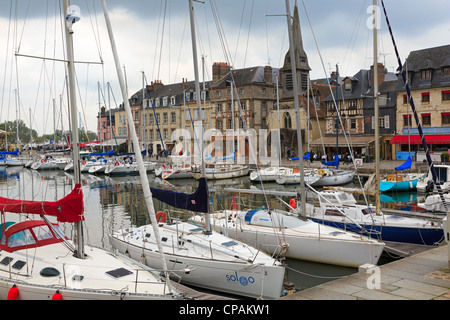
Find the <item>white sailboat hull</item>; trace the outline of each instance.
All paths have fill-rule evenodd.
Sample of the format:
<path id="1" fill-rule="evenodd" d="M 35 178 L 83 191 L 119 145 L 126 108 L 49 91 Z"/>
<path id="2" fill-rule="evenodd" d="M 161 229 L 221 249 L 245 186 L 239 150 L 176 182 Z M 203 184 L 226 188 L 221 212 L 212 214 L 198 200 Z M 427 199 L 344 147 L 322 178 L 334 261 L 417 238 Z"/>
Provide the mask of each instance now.
<path id="1" fill-rule="evenodd" d="M 328 174 L 327 171 L 323 171 L 326 172 L 322 175 L 321 175 L 320 179 L 312 184 L 312 186 L 334 186 L 346 184 L 353 181 L 353 179 L 355 175 L 355 171 L 351 170 L 329 170 Z"/>
<path id="2" fill-rule="evenodd" d="M 267 182 L 276 181 L 276 178 L 282 175 L 286 172 L 287 168 L 281 167 L 268 167 L 270 168 L 265 168 L 253 171 L 250 174 L 250 180 L 253 181 L 260 181 Z"/>
<path id="3" fill-rule="evenodd" d="M 235 216 L 237 211 L 226 210 L 211 215 L 212 223 L 215 230 L 224 234 L 232 238 L 246 243 L 271 254 L 278 254 L 283 252 L 286 257 L 295 259 L 342 266 L 357 267 L 366 263 L 377 264 L 382 252 L 384 248 L 384 243 L 378 241 L 374 241 L 359 235 L 343 232 L 334 228 L 321 228 L 325 226 L 310 221 L 299 226 L 279 229 L 274 230 L 272 226 L 268 225 L 266 226 L 246 223 L 244 220 L 232 218 L 230 222 L 226 217 Z M 195 220 L 200 221 L 199 216 Z M 283 239 L 281 245 L 279 239 Z M 300 220 L 297 217 L 292 219 Z"/>
<path id="4" fill-rule="evenodd" d="M 280 298 L 284 274 L 284 267 L 266 254 L 242 244 L 231 245 L 229 238 L 214 232 L 210 236 L 198 231 L 198 226 L 188 223 L 182 223 L 178 225 L 180 234 L 176 234 L 176 226 L 165 225 L 160 229 L 162 238 L 166 239 L 164 244 L 166 265 L 171 272 L 174 281 L 181 280 L 185 284 L 247 297 L 270 299 Z M 163 265 L 155 244 L 147 240 L 143 243 L 143 238 L 147 234 L 153 234 L 152 226 L 143 226 L 138 228 L 118 231 L 113 233 L 110 240 L 113 246 L 121 252 L 126 252 L 133 259 L 142 261 L 142 256 L 145 255 L 145 264 L 160 271 Z M 176 241 L 185 227 L 197 229 L 196 234 L 183 234 L 180 241 L 182 245 L 172 243 L 172 237 Z M 254 262 L 238 258 L 235 256 L 249 257 L 249 251 L 253 251 Z M 190 242 L 191 240 L 196 243 L 202 245 L 196 245 Z M 218 248 L 217 244 L 225 244 Z"/>
<path id="5" fill-rule="evenodd" d="M 207 180 L 211 180 L 228 179 L 240 177 L 248 175 L 250 170 L 249 166 L 243 165 L 216 165 L 211 168 L 206 168 L 205 175 Z M 198 172 L 194 172 L 193 176 L 197 179 L 201 178 L 201 173 Z"/>

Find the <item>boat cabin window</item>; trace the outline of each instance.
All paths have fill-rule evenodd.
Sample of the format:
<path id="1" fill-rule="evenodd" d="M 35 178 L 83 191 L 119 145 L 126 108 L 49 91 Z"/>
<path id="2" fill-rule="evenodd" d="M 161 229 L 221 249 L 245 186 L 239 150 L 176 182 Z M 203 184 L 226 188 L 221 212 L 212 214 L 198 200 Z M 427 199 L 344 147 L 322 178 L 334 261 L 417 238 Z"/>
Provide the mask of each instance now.
<path id="1" fill-rule="evenodd" d="M 325 215 L 330 216 L 344 216 L 344 214 L 338 210 L 332 209 L 328 209 L 325 211 Z"/>
<path id="2" fill-rule="evenodd" d="M 12 235 L 8 238 L 8 246 L 12 248 L 27 245 L 31 245 L 36 243 L 34 238 L 30 232 L 29 230 L 24 230 Z M 2 244 L 4 244 L 4 240 L 2 240 Z"/>
<path id="3" fill-rule="evenodd" d="M 105 273 L 116 279 L 132 274 L 134 273 L 124 268 L 119 268 L 114 270 L 108 271 Z"/>
<path id="4" fill-rule="evenodd" d="M 332 203 L 338 203 L 338 202 L 335 197 L 334 195 L 326 194 L 322 194 L 323 198 L 327 200 Z M 326 200 L 325 202 L 327 202 Z"/>
<path id="5" fill-rule="evenodd" d="M 376 212 L 372 212 L 372 210 L 370 208 L 366 208 L 361 210 L 364 215 L 375 213 Z"/>
<path id="6" fill-rule="evenodd" d="M 222 245 L 226 247 L 230 247 L 238 244 L 238 243 L 232 240 L 227 242 L 222 243 Z"/>
<path id="7" fill-rule="evenodd" d="M 6 266 L 10 264 L 10 262 L 14 259 L 10 257 L 6 257 L 0 261 L 1 266 L 2 265 L 5 265 Z"/>
<path id="8" fill-rule="evenodd" d="M 17 260 L 12 266 L 12 268 L 19 270 L 20 270 L 25 266 L 26 262 L 21 260 Z"/>

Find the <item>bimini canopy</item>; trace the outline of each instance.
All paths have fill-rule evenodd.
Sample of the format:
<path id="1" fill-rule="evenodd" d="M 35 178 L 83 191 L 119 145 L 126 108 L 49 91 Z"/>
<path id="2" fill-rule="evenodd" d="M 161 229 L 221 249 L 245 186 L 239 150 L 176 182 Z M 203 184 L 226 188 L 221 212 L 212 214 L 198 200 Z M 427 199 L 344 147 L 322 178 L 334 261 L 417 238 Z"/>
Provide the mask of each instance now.
<path id="1" fill-rule="evenodd" d="M 12 252 L 24 249 L 34 248 L 62 242 L 64 240 L 55 234 L 44 221 L 34 220 L 29 220 L 21 222 L 10 224 L 11 223 L 1 224 L 0 229 L 6 228 L 2 234 L 0 245 L 0 249 L 8 252 Z M 56 224 L 51 228 L 59 228 Z M 62 234 L 62 231 L 58 231 Z"/>
<path id="2" fill-rule="evenodd" d="M 84 211 L 83 194 L 81 184 L 77 184 L 70 194 L 63 198 L 57 201 L 31 201 L 12 199 L 0 197 L 0 212 L 5 212 L 44 215 L 55 216 L 59 222 L 66 222 L 71 223 L 84 220 Z"/>

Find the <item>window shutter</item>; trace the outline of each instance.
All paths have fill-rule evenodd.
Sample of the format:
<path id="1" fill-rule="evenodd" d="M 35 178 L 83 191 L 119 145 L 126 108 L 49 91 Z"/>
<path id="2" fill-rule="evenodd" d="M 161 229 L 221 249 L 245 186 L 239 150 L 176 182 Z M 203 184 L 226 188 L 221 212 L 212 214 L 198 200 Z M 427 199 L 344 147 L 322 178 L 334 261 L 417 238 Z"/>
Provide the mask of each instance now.
<path id="1" fill-rule="evenodd" d="M 386 129 L 389 129 L 390 128 L 389 115 L 385 115 L 384 118 L 384 125 Z"/>

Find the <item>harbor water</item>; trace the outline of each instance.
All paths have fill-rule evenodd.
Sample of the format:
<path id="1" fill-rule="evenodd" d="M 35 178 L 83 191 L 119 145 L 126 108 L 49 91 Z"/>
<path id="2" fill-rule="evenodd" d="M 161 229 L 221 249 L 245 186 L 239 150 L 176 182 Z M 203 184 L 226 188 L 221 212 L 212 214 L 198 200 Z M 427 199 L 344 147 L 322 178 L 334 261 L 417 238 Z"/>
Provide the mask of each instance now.
<path id="1" fill-rule="evenodd" d="M 99 175 L 82 174 L 82 186 L 84 195 L 86 244 L 111 249 L 108 236 L 111 231 L 132 226 L 140 226 L 151 222 L 144 202 L 142 188 L 139 176 L 127 176 L 115 177 Z M 0 196 L 15 199 L 56 201 L 70 193 L 73 187 L 73 175 L 60 170 L 38 171 L 20 167 L 0 167 Z M 223 189 L 227 188 L 242 189 L 254 189 L 262 187 L 254 182 L 253 184 L 247 176 L 238 179 L 209 181 L 208 185 L 210 193 L 210 206 L 211 210 L 231 209 L 234 202 L 238 209 L 256 208 L 267 207 L 289 210 L 285 203 L 289 203 L 290 198 L 285 196 L 269 196 L 265 198 L 262 193 L 252 194 L 233 194 Z M 356 268 L 342 267 L 292 259 L 286 259 L 286 280 L 295 284 L 295 290 L 302 290 L 358 272 Z M 198 182 L 194 179 L 185 179 L 164 181 L 153 174 L 148 174 L 151 187 L 160 188 L 188 193 L 194 193 Z M 404 194 L 382 195 L 382 206 L 402 210 L 409 210 L 414 209 L 418 199 L 416 194 Z M 185 219 L 189 218 L 184 211 L 171 208 L 158 200 L 154 199 L 155 212 L 166 210 L 170 216 Z M 284 186 L 273 183 L 264 183 L 264 190 L 293 191 L 298 190 L 299 186 Z M 69 239 L 73 236 L 73 226 L 69 224 L 61 224 Z M 397 258 L 383 254 L 379 264 L 383 264 Z M 364 200 L 357 197 L 358 202 Z"/>

